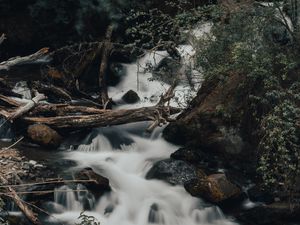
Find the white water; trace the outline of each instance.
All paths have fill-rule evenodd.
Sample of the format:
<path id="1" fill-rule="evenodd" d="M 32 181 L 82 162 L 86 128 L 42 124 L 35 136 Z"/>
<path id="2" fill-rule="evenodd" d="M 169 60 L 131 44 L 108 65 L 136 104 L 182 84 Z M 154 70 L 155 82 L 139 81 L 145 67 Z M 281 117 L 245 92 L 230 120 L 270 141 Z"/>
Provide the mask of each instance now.
<path id="1" fill-rule="evenodd" d="M 47 219 L 51 224 L 55 224 L 59 221 L 65 224 L 74 224 L 79 222 L 77 218 L 84 209 L 84 202 L 89 202 L 88 206 L 91 210 L 87 210 L 84 214 L 93 216 L 104 225 L 209 225 L 232 225 L 236 223 L 226 218 L 218 207 L 204 203 L 201 199 L 192 197 L 182 186 L 172 186 L 162 181 L 145 179 L 146 175 L 156 161 L 168 158 L 178 147 L 166 142 L 161 136 L 162 128 L 156 128 L 151 135 L 143 133 L 149 123 L 138 123 L 93 130 L 75 151 L 71 150 L 66 154 L 64 158 L 75 160 L 78 164 L 77 169 L 89 167 L 97 173 L 109 179 L 112 191 L 104 195 L 96 202 L 89 192 L 83 196 L 71 191 L 70 187 L 64 186 L 55 191 L 55 202 L 51 203 L 54 213 Z M 157 81 L 148 81 L 153 75 L 142 71 L 147 63 L 158 64 L 164 57 L 168 57 L 166 52 L 149 53 L 137 63 L 124 65 L 127 71 L 127 76 L 115 87 L 109 88 L 109 94 L 117 103 L 129 89 L 136 91 L 139 95 L 142 101 L 132 105 L 120 104 L 117 108 L 128 108 L 152 105 L 159 101 L 159 96 L 167 90 L 170 85 Z M 176 90 L 177 101 L 173 101 L 172 104 L 184 105 L 186 101 L 186 94 L 195 95 L 197 90 L 200 85 L 201 77 L 199 73 L 192 68 L 196 90 L 191 91 L 184 79 Z M 178 49 L 182 55 L 183 70 L 193 64 L 194 51 L 191 46 L 185 45 Z"/>
<path id="2" fill-rule="evenodd" d="M 97 203 L 91 202 L 91 206 L 95 205 L 92 210 L 85 213 L 91 215 L 98 219 L 102 225 L 148 225 L 152 224 L 167 225 L 231 225 L 236 224 L 225 217 L 217 206 L 209 206 L 200 200 L 191 196 L 180 186 L 172 186 L 164 182 L 156 180 L 147 180 L 144 178 L 146 174 L 155 162 L 162 159 L 168 158 L 171 153 L 175 151 L 178 147 L 166 142 L 162 137 L 148 138 L 127 133 L 132 128 L 129 126 L 119 126 L 108 128 L 112 133 L 116 130 L 116 134 L 122 129 L 123 134 L 132 139 L 134 143 L 128 146 L 123 145 L 118 149 L 113 148 L 109 142 L 119 138 L 117 136 L 109 140 L 99 130 L 99 134 L 92 140 L 90 144 L 85 143 L 80 146 L 77 151 L 69 152 L 66 157 L 77 161 L 79 168 L 91 167 L 95 172 L 108 178 L 113 191 L 101 197 Z M 56 208 L 60 208 L 60 212 L 53 215 L 49 220 L 55 222 L 57 219 L 62 222 L 69 224 L 76 224 L 78 215 L 85 209 L 82 205 L 82 199 L 78 198 L 75 192 L 70 192 L 69 188 L 64 186 L 57 191 L 65 190 L 68 192 L 59 192 L 55 193 Z M 137 130 L 142 130 L 144 124 L 135 124 Z"/>

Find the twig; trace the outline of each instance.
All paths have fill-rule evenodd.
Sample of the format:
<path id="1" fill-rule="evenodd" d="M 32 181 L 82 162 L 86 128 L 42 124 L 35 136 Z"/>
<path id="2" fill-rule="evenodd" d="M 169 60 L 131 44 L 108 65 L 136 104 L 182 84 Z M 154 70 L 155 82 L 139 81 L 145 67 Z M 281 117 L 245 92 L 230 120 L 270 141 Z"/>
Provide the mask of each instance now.
<path id="1" fill-rule="evenodd" d="M 22 57 L 17 57 L 11 58 L 6 61 L 0 63 L 0 70 L 6 70 L 6 71 L 10 70 L 11 67 L 16 66 L 27 64 L 38 63 L 42 63 L 46 61 L 47 54 L 49 50 L 48 48 L 42 48 L 42 49 L 35 53 L 31 55 Z"/>
<path id="2" fill-rule="evenodd" d="M 31 186 L 40 185 L 51 184 L 68 183 L 80 183 L 84 182 L 88 183 L 90 182 L 97 183 L 97 181 L 92 179 L 88 180 L 66 180 L 50 181 L 43 182 L 29 183 L 25 184 L 11 185 L 0 185 L 0 188 L 15 187 L 20 187 Z"/>
<path id="3" fill-rule="evenodd" d="M 23 135 L 21 138 L 11 145 L 2 149 L 7 150 L 8 150 L 15 146 L 16 145 L 25 138 L 24 137 Z"/>

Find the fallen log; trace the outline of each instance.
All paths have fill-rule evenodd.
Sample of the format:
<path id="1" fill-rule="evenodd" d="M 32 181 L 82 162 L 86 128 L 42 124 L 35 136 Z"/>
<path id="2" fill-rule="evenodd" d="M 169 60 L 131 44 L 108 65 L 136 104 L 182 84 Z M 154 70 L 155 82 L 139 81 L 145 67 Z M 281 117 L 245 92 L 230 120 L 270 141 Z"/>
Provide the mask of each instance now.
<path id="1" fill-rule="evenodd" d="M 67 101 L 72 101 L 72 98 L 70 93 L 62 88 L 59 87 L 52 84 L 48 85 L 49 84 L 44 84 L 40 82 L 34 82 L 33 85 L 34 89 L 38 90 L 38 92 L 42 93 L 46 95 L 47 95 L 48 99 L 53 96 L 53 98 L 55 98 Z"/>
<path id="2" fill-rule="evenodd" d="M 93 107 L 79 106 L 74 106 L 66 104 L 41 104 L 36 107 L 33 110 L 30 114 L 31 115 L 53 115 L 62 116 L 68 114 L 100 114 L 105 112 L 106 110 Z"/>
<path id="3" fill-rule="evenodd" d="M 35 53 L 27 56 L 21 57 L 17 57 L 11 58 L 6 61 L 1 62 L 0 65 L 0 71 L 3 70 L 7 71 L 11 69 L 12 67 L 17 66 L 28 64 L 32 64 L 43 63 L 48 62 L 47 56 L 49 49 L 47 48 L 43 48 L 41 49 Z"/>
<path id="4" fill-rule="evenodd" d="M 27 117 L 22 118 L 23 121 L 30 124 L 37 123 L 41 123 L 49 126 L 53 128 L 73 128 L 75 129 L 87 127 L 102 127 L 107 126 L 124 124 L 128 123 L 146 121 L 155 121 L 158 116 L 168 121 L 168 116 L 180 112 L 180 109 L 169 107 L 154 106 L 152 107 L 144 107 L 135 109 L 123 110 L 125 109 L 117 110 L 105 110 L 102 114 L 82 115 L 67 116 L 47 117 Z"/>
<path id="5" fill-rule="evenodd" d="M 46 96 L 42 94 L 37 93 L 37 95 L 30 101 L 24 105 L 20 106 L 17 110 L 10 114 L 9 117 L 6 118 L 11 121 L 12 121 L 16 119 L 21 117 L 28 112 L 33 108 L 41 101 L 46 99 Z"/>
<path id="6" fill-rule="evenodd" d="M 18 101 L 13 99 L 13 98 L 8 97 L 4 95 L 1 95 L 0 93 L 0 102 L 3 102 L 8 105 L 15 107 L 19 107 L 23 105 L 22 103 Z"/>
<path id="7" fill-rule="evenodd" d="M 9 186 L 8 186 L 5 188 L 7 193 L 6 196 L 10 197 L 18 207 L 23 213 L 28 220 L 33 224 L 36 225 L 41 225 L 41 223 L 38 218 L 36 214 L 27 206 L 25 202 L 21 199 L 13 188 Z M 4 177 L 0 176 L 1 183 L 4 184 L 8 184 L 7 180 Z"/>
<path id="8" fill-rule="evenodd" d="M 76 129 L 81 128 L 102 127 L 136 122 L 147 121 L 154 121 L 154 123 L 150 126 L 149 131 L 153 129 L 158 125 L 167 123 L 170 115 L 175 114 L 181 111 L 180 109 L 169 106 L 170 105 L 165 106 L 165 103 L 169 103 L 170 99 L 174 96 L 173 91 L 175 87 L 175 83 L 166 93 L 167 94 L 161 96 L 160 100 L 157 105 L 150 107 L 145 107 L 134 109 L 107 110 L 101 110 L 101 112 L 96 114 L 84 115 L 78 115 L 50 117 L 31 117 L 27 116 L 21 119 L 25 122 L 29 124 L 40 123 L 47 125 L 55 129 L 64 128 L 71 128 Z"/>
<path id="9" fill-rule="evenodd" d="M 101 62 L 99 70 L 99 86 L 100 90 L 99 97 L 99 101 L 100 103 L 103 107 L 105 109 L 110 101 L 109 98 L 107 89 L 106 74 L 108 63 L 109 57 L 111 53 L 113 46 L 112 42 L 111 41 L 113 30 L 113 26 L 110 26 L 107 28 L 105 40 L 103 44 L 101 59 Z"/>

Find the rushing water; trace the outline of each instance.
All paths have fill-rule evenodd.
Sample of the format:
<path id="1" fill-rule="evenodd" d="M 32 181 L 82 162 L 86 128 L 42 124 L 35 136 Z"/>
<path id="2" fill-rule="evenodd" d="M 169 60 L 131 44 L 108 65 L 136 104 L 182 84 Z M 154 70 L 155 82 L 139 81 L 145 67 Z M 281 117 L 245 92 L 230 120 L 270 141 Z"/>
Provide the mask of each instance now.
<path id="1" fill-rule="evenodd" d="M 46 221 L 50 224 L 55 224 L 59 221 L 65 224 L 75 224 L 81 212 L 88 209 L 85 214 L 93 216 L 99 220 L 102 225 L 148 225 L 152 224 L 163 225 L 231 225 L 236 223 L 225 217 L 218 207 L 204 202 L 200 198 L 195 198 L 188 194 L 182 186 L 174 186 L 158 180 L 146 180 L 146 175 L 155 162 L 169 157 L 179 147 L 166 142 L 161 136 L 163 128 L 156 128 L 151 135 L 144 132 L 149 123 L 139 123 L 96 129 L 89 134 L 75 150 L 73 148 L 65 154 L 65 158 L 76 161 L 78 165 L 75 169 L 90 167 L 98 174 L 109 179 L 112 191 L 103 195 L 97 200 L 87 191 L 83 193 L 79 190 L 86 190 L 84 186 L 80 185 L 74 188 L 63 186 L 55 190 L 54 201 L 50 203 L 53 213 Z M 126 108 L 146 106 L 155 104 L 161 94 L 168 88 L 167 84 L 156 81 L 148 81 L 152 74 L 146 73 L 139 74 L 139 69 L 149 62 L 158 63 L 162 58 L 167 56 L 166 52 L 160 52 L 156 55 L 150 54 L 146 56 L 137 64 L 125 65 L 127 75 L 120 84 L 109 90 L 109 94 L 117 103 L 121 98 L 122 94 L 131 89 L 136 91 L 141 98 L 140 102 L 133 105 L 120 104 L 117 108 Z M 184 101 L 185 91 L 189 89 L 186 82 L 182 82 L 177 89 L 177 97 L 180 101 Z M 188 56 L 192 56 L 193 52 L 189 46 L 183 46 L 179 50 L 185 55 L 184 60 Z"/>
<path id="2" fill-rule="evenodd" d="M 48 221 L 54 223 L 58 220 L 64 223 L 75 224 L 80 213 L 85 209 L 84 203 L 88 201 L 88 206 L 91 210 L 86 212 L 87 215 L 91 215 L 98 219 L 103 225 L 148 225 L 152 224 L 167 225 L 191 225 L 218 224 L 222 225 L 236 224 L 225 218 L 220 209 L 191 196 L 180 186 L 172 186 L 162 181 L 156 180 L 148 180 L 144 177 L 155 162 L 162 159 L 168 158 L 171 153 L 175 151 L 178 147 L 166 142 L 160 135 L 143 135 L 142 131 L 145 127 L 145 123 L 137 123 L 130 126 L 126 125 L 94 130 L 99 134 L 90 141 L 90 134 L 83 143 L 76 151 L 69 152 L 65 157 L 77 161 L 79 168 L 91 167 L 95 172 L 108 178 L 112 187 L 112 191 L 104 195 L 96 202 L 90 193 L 72 192 L 69 187 L 63 186 L 55 191 L 55 203 L 53 203 L 56 212 L 53 216 L 48 218 Z M 113 147 L 112 142 L 117 141 L 124 140 L 124 136 L 133 143 L 121 145 L 117 148 Z M 142 134 L 138 135 L 130 133 L 133 128 Z M 77 189 L 84 190 L 84 188 L 81 184 Z M 107 136 L 107 128 L 110 134 L 116 134 Z M 161 133 L 161 128 L 158 128 L 157 133 Z"/>

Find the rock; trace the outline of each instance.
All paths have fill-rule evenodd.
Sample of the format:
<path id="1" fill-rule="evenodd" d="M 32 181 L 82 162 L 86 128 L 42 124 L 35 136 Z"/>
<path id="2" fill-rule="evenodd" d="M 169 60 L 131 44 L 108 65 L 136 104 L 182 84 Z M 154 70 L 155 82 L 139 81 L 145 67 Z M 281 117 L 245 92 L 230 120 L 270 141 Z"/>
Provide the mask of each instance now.
<path id="1" fill-rule="evenodd" d="M 97 197 L 101 196 L 104 193 L 111 190 L 108 179 L 96 173 L 90 168 L 86 168 L 82 170 L 75 174 L 75 179 L 78 180 L 94 180 L 94 182 L 81 182 L 81 184 L 82 184 Z"/>
<path id="2" fill-rule="evenodd" d="M 197 178 L 197 169 L 191 165 L 183 161 L 179 160 L 170 159 L 166 159 L 155 163 L 146 176 L 146 179 L 156 179 L 163 180 L 171 184 L 176 185 L 184 185 L 185 183 Z"/>
<path id="3" fill-rule="evenodd" d="M 167 57 L 167 58 L 162 59 L 157 66 L 153 71 L 153 77 L 154 79 L 162 81 L 169 84 L 173 84 L 173 83 L 177 78 L 178 80 L 179 70 L 181 69 L 181 65 L 180 60 L 175 60 L 171 58 Z"/>
<path id="4" fill-rule="evenodd" d="M 221 81 L 215 78 L 205 80 L 200 89 L 188 108 L 180 115 L 178 116 L 176 121 L 169 124 L 163 132 L 164 138 L 173 143 L 192 147 L 201 151 L 210 152 L 211 155 L 217 155 L 225 166 L 231 166 L 236 165 L 244 170 L 251 170 L 255 167 L 256 155 L 252 153 L 256 146 L 256 139 L 252 132 L 257 127 L 255 121 L 250 120 L 243 103 L 243 97 L 236 95 L 241 83 L 245 81 L 245 76 L 236 73 L 232 73 L 225 79 Z M 240 95 L 244 95 L 243 90 Z"/>
<path id="5" fill-rule="evenodd" d="M 235 185 L 228 180 L 225 174 L 213 174 L 207 177 L 203 177 L 202 179 L 193 180 L 185 185 L 186 190 L 192 195 L 197 197 L 201 197 L 211 202 L 216 203 L 220 203 L 226 200 L 237 197 L 242 193 L 240 188 Z"/>
<path id="6" fill-rule="evenodd" d="M 169 156 L 173 159 L 186 161 L 187 162 L 202 167 L 200 168 L 205 168 L 205 172 L 213 173 L 213 171 L 217 172 L 220 167 L 221 169 L 220 161 L 215 155 L 207 153 L 198 149 L 186 147 L 179 149 L 173 153 Z"/>
<path id="7" fill-rule="evenodd" d="M 256 186 L 251 187 L 247 192 L 249 199 L 254 202 L 260 202 L 264 203 L 269 204 L 273 202 L 274 202 L 274 198 L 268 191 L 264 190 L 263 189 L 263 188 L 258 185 L 254 185 Z"/>
<path id="8" fill-rule="evenodd" d="M 136 92 L 132 90 L 129 90 L 122 98 L 122 100 L 129 104 L 133 104 L 141 100 L 140 99 L 140 98 Z"/>
<path id="9" fill-rule="evenodd" d="M 28 127 L 27 133 L 30 138 L 35 142 L 41 145 L 48 147 L 58 147 L 60 144 L 62 140 L 62 138 L 56 131 L 45 125 L 41 124 L 36 124 Z"/>
<path id="10" fill-rule="evenodd" d="M 291 211 L 291 204 L 287 202 L 282 202 L 280 203 L 273 203 L 269 205 L 262 205 L 243 212 L 238 215 L 236 215 L 236 218 L 244 224 L 255 225 L 268 225 L 273 224 L 271 225 L 293 224 L 297 224 L 300 220 L 300 210 L 299 205 Z"/>

